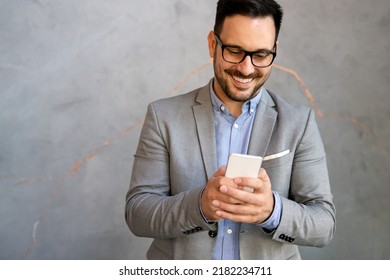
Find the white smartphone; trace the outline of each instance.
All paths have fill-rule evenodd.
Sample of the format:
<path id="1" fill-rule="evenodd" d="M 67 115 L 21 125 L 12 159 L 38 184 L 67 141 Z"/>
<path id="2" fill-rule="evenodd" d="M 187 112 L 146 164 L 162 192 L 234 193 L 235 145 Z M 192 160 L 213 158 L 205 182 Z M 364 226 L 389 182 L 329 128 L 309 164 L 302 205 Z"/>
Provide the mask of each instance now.
<path id="1" fill-rule="evenodd" d="M 263 161 L 263 158 L 259 156 L 248 155 L 242 154 L 231 154 L 229 157 L 225 176 L 232 179 L 238 177 L 242 177 L 257 178 Z M 243 190 L 250 192 L 254 192 L 254 189 L 250 187 L 244 186 Z"/>

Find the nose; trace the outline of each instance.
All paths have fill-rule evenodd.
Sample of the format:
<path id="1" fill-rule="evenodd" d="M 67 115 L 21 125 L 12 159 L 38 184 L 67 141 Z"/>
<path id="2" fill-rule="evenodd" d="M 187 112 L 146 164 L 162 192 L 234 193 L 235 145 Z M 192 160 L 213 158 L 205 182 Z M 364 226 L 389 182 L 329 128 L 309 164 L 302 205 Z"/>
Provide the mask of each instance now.
<path id="1" fill-rule="evenodd" d="M 237 70 L 241 72 L 242 74 L 247 76 L 253 73 L 254 71 L 254 65 L 252 64 L 251 57 L 250 55 L 246 55 L 246 56 L 242 62 L 238 64 L 237 65 Z"/>

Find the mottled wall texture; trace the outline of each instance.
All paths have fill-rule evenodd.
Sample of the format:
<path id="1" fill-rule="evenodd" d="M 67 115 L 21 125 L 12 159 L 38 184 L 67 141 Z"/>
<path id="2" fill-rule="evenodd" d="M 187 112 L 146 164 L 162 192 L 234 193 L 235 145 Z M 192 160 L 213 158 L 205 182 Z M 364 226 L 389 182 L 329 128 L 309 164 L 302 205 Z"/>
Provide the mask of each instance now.
<path id="1" fill-rule="evenodd" d="M 131 1 L 127 0 L 0 0 L 0 259 L 144 259 L 150 239 L 136 237 L 128 230 L 124 218 L 124 204 L 135 150 L 147 104 L 156 99 L 183 93 L 208 82 L 213 72 L 208 55 L 206 36 L 213 26 L 216 0 Z M 390 259 L 390 169 L 390 92 L 390 36 L 390 2 L 386 0 L 344 0 L 340 1 L 280 0 L 285 10 L 285 20 L 280 35 L 279 52 L 267 87 L 288 99 L 315 108 L 326 148 L 337 213 L 337 232 L 333 241 L 326 248 L 302 248 L 304 259 Z"/>

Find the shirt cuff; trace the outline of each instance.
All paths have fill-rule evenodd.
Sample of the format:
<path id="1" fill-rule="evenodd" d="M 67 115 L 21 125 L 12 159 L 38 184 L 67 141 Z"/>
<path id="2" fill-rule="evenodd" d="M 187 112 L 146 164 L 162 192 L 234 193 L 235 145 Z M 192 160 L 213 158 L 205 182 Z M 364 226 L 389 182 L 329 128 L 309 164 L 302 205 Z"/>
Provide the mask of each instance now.
<path id="1" fill-rule="evenodd" d="M 282 204 L 281 199 L 278 193 L 279 192 L 273 191 L 274 199 L 274 207 L 273 211 L 271 215 L 267 220 L 262 223 L 258 224 L 258 226 L 262 227 L 265 232 L 268 233 L 272 233 L 279 225 L 281 219 L 282 209 Z"/>

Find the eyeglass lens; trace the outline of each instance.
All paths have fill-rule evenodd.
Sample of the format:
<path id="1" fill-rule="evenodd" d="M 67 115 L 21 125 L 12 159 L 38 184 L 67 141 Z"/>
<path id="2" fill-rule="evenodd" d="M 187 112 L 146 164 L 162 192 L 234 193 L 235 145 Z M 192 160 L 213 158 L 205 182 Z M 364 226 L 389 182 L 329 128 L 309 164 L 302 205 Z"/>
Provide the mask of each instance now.
<path id="1" fill-rule="evenodd" d="M 264 67 L 268 66 L 272 63 L 273 59 L 274 56 L 272 52 L 266 51 L 261 51 L 254 53 L 252 53 L 246 52 L 239 48 L 229 47 L 224 47 L 223 52 L 223 58 L 228 62 L 233 63 L 237 63 L 237 64 L 243 61 L 247 55 L 250 55 L 252 60 L 253 65 L 260 67 Z"/>

